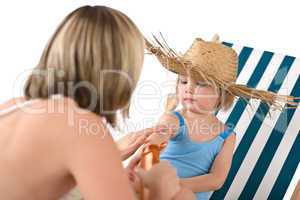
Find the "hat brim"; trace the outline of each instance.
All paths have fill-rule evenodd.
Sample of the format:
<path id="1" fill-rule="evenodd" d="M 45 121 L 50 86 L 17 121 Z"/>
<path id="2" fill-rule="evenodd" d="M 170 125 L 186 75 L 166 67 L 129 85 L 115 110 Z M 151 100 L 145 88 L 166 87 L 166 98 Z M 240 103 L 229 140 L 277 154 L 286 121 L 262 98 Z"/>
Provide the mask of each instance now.
<path id="1" fill-rule="evenodd" d="M 146 49 L 152 54 L 154 54 L 159 61 L 166 69 L 175 73 L 183 75 L 187 75 L 188 71 L 192 72 L 191 75 L 196 80 L 200 79 L 216 83 L 221 87 L 234 96 L 239 97 L 243 99 L 248 103 L 250 98 L 258 99 L 270 106 L 273 105 L 277 109 L 281 110 L 285 108 L 297 108 L 298 104 L 299 97 L 295 97 L 287 95 L 281 95 L 271 92 L 248 87 L 249 86 L 232 83 L 225 82 L 217 78 L 213 74 L 209 74 L 197 67 L 197 71 L 192 69 L 196 68 L 191 62 L 185 61 L 183 57 L 178 55 L 177 53 L 166 44 L 162 44 L 157 38 L 155 38 L 157 45 L 152 44 L 145 38 Z"/>
<path id="2" fill-rule="evenodd" d="M 212 79 L 217 79 L 211 74 L 207 74 L 206 72 L 199 70 L 202 68 L 197 67 L 188 61 L 186 60 L 181 56 L 177 54 L 174 50 L 168 49 L 168 50 L 160 48 L 161 47 L 156 47 L 151 43 L 147 40 L 146 41 L 146 46 L 148 51 L 152 54 L 154 54 L 163 67 L 169 71 L 170 71 L 179 75 L 183 75 L 185 76 L 189 74 L 190 74 L 193 79 L 196 80 L 201 80 L 212 81 Z M 194 69 L 197 68 L 197 70 Z"/>

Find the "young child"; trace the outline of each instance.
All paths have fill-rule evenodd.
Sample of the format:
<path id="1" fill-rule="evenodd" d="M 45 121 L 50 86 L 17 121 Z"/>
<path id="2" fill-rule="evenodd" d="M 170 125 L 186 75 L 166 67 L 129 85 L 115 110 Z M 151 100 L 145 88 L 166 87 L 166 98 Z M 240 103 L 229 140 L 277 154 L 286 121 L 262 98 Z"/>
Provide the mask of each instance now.
<path id="1" fill-rule="evenodd" d="M 168 126 L 172 130 L 177 130 L 166 134 L 154 134 L 148 138 L 148 143 L 159 145 L 168 141 L 167 147 L 162 151 L 160 156 L 161 160 L 169 160 L 176 169 L 178 175 L 181 179 L 181 185 L 194 192 L 198 199 L 204 200 L 209 198 L 209 191 L 213 191 L 222 187 L 231 166 L 236 137 L 235 133 L 230 125 L 226 125 L 217 119 L 215 112 L 221 109 L 225 110 L 231 107 L 236 96 L 248 99 L 253 98 L 259 99 L 269 105 L 273 105 L 278 109 L 282 108 L 280 103 L 287 103 L 293 105 L 294 97 L 277 95 L 270 92 L 253 89 L 243 85 L 239 85 L 235 84 L 236 79 L 238 58 L 236 52 L 232 49 L 218 42 L 218 37 L 215 37 L 212 42 L 207 42 L 200 39 L 196 39 L 189 50 L 182 56 L 179 56 L 164 43 L 155 38 L 159 46 L 146 41 L 147 49 L 156 56 L 163 66 L 179 75 L 176 88 L 176 94 L 174 98 L 169 98 L 167 104 L 167 110 L 172 112 L 167 112 L 160 118 L 159 123 Z M 173 111 L 180 102 L 182 109 Z"/>

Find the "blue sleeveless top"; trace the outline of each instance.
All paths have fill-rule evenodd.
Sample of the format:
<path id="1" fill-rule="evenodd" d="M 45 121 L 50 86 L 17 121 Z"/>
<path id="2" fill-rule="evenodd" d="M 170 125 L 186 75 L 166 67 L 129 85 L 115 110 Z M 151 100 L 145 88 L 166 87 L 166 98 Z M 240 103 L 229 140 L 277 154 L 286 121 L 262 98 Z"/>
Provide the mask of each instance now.
<path id="1" fill-rule="evenodd" d="M 166 148 L 161 152 L 160 159 L 163 160 L 168 160 L 171 164 L 177 171 L 178 177 L 182 178 L 186 178 L 198 176 L 203 175 L 208 173 L 212 165 L 215 158 L 221 149 L 224 141 L 230 134 L 234 132 L 228 128 L 223 132 L 213 139 L 208 141 L 200 142 L 196 142 L 191 140 L 187 132 L 187 127 L 184 121 L 183 115 L 176 111 L 172 113 L 175 114 L 179 120 L 179 129 L 177 134 L 175 137 L 171 138 Z M 209 192 L 200 192 L 195 194 L 198 200 L 205 200 L 209 198 Z"/>

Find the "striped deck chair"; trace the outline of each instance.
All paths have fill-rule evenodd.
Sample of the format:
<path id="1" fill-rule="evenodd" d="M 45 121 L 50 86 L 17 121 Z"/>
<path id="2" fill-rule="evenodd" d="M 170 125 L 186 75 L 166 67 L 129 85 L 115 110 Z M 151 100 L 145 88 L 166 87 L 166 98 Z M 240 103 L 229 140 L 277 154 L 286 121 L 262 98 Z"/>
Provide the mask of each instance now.
<path id="1" fill-rule="evenodd" d="M 227 124 L 233 125 L 234 129 L 237 134 L 237 142 L 233 158 L 232 166 L 226 181 L 221 189 L 212 193 L 210 199 L 213 200 L 220 200 L 224 199 L 233 200 L 237 199 L 244 200 L 250 199 L 265 200 L 273 200 L 290 199 L 300 177 L 300 108 L 287 110 L 282 112 L 271 110 L 271 118 L 267 113 L 271 108 L 255 100 L 249 100 L 254 103 L 251 107 L 240 99 L 236 99 L 232 108 L 226 112 L 219 111 L 216 116 L 222 121 Z M 259 89 L 263 89 L 282 94 L 289 94 L 295 96 L 300 96 L 300 59 L 290 56 L 286 56 L 266 51 L 261 51 L 248 47 L 231 44 L 231 43 L 224 42 L 222 43 L 233 48 L 239 55 L 238 77 L 237 82 L 243 84 Z"/>

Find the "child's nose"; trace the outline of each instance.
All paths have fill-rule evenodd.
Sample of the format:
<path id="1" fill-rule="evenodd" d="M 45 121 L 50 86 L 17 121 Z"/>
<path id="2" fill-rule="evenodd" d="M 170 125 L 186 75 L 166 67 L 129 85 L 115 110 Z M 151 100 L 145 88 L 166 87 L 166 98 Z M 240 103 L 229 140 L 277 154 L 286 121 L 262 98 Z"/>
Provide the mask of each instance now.
<path id="1" fill-rule="evenodd" d="M 192 83 L 188 82 L 186 86 L 186 91 L 185 89 L 186 93 L 193 93 L 194 89 L 194 85 Z"/>

